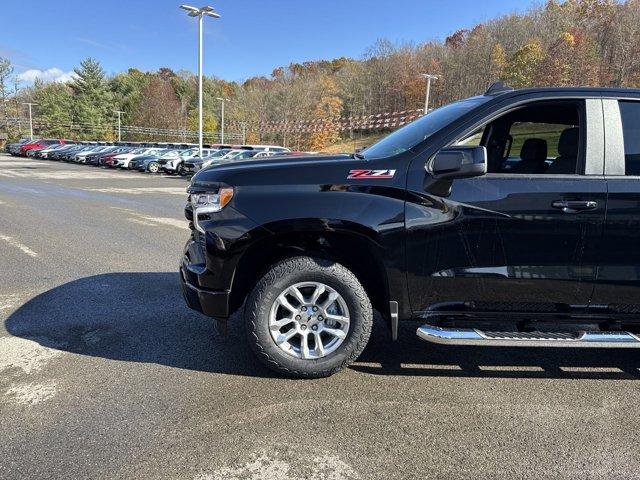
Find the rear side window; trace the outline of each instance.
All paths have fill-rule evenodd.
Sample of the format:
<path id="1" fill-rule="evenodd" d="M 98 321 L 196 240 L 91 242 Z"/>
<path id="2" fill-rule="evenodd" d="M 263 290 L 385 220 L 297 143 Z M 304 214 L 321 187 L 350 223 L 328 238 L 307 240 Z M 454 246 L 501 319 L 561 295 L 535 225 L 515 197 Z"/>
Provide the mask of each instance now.
<path id="1" fill-rule="evenodd" d="M 626 101 L 619 102 L 623 128 L 625 155 L 625 171 L 626 175 L 640 176 L 640 102 Z"/>

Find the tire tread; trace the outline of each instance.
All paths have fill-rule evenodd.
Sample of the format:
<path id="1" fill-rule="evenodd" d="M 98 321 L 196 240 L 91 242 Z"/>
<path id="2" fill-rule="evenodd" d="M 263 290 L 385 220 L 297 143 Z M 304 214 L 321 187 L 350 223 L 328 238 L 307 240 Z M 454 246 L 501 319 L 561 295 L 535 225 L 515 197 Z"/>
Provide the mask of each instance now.
<path id="1" fill-rule="evenodd" d="M 285 376 L 301 378 L 319 378 L 332 375 L 344 369 L 357 359 L 365 348 L 371 334 L 373 314 L 371 303 L 364 289 L 355 275 L 343 265 L 322 259 L 301 256 L 287 258 L 275 264 L 258 282 L 251 293 L 245 305 L 245 318 L 250 346 L 259 359 L 269 368 Z M 266 351 L 261 344 L 257 332 L 257 318 L 260 300 L 266 293 L 267 289 L 279 279 L 303 271 L 318 270 L 319 267 L 336 278 L 341 283 L 350 288 L 357 298 L 363 315 L 362 329 L 359 336 L 351 336 L 347 342 L 349 353 L 340 364 L 332 368 L 320 371 L 308 371 L 290 368 L 281 364 Z"/>

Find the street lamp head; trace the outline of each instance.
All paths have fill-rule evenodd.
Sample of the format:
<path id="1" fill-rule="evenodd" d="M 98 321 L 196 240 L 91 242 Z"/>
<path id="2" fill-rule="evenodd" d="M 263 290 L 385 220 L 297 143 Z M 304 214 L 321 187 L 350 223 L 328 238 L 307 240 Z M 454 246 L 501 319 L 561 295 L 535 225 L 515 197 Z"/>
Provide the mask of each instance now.
<path id="1" fill-rule="evenodd" d="M 418 75 L 426 79 L 430 79 L 435 80 L 439 79 L 439 76 L 437 75 L 425 73 L 420 73 L 422 74 Z"/>
<path id="2" fill-rule="evenodd" d="M 199 9 L 195 7 L 188 5 L 182 4 L 184 5 L 180 5 L 179 9 L 180 8 L 187 11 L 188 12 L 192 13 L 199 14 Z"/>
<path id="3" fill-rule="evenodd" d="M 220 15 L 214 11 L 214 8 L 210 6 L 204 6 L 199 10 L 205 15 L 210 16 L 214 18 L 220 18 Z"/>
<path id="4" fill-rule="evenodd" d="M 215 18 L 220 18 L 219 14 L 215 12 L 213 8 L 209 6 L 205 6 L 200 8 L 198 8 L 188 5 L 182 4 L 184 5 L 180 5 L 180 8 L 186 11 L 189 16 L 196 17 L 203 15 L 209 16 Z"/>

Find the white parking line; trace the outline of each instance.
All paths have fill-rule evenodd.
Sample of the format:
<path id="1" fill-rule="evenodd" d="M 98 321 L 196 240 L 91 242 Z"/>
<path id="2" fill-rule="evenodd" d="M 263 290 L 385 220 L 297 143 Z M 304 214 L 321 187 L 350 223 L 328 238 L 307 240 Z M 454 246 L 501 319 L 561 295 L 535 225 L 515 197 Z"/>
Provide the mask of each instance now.
<path id="1" fill-rule="evenodd" d="M 137 195 L 151 193 L 162 193 L 174 195 L 187 196 L 186 187 L 145 187 L 123 188 L 111 187 L 113 188 L 84 188 L 85 191 L 94 191 L 102 193 L 117 193 Z"/>
<path id="2" fill-rule="evenodd" d="M 57 171 L 43 170 L 35 171 L 11 169 L 0 170 L 0 177 L 13 178 L 26 178 L 38 180 L 84 180 L 107 179 L 138 179 L 153 178 L 149 176 L 128 176 L 122 173 L 110 172 L 100 170 L 86 171 Z"/>
<path id="3" fill-rule="evenodd" d="M 147 226 L 152 226 L 156 227 L 163 226 L 169 226 L 181 229 L 188 229 L 188 222 L 185 220 L 166 217 L 155 217 L 139 213 L 134 210 L 126 208 L 113 206 L 109 208 L 125 212 L 129 215 L 128 221 Z"/>
<path id="4" fill-rule="evenodd" d="M 142 225 L 148 226 L 152 226 L 157 227 L 158 225 L 154 223 L 139 219 L 140 218 L 133 217 L 129 217 L 131 218 L 126 219 L 130 222 Z"/>
<path id="5" fill-rule="evenodd" d="M 25 245 L 17 241 L 12 237 L 4 235 L 0 235 L 0 239 L 12 246 L 19 249 L 24 253 L 32 257 L 37 257 L 38 254 Z"/>
<path id="6" fill-rule="evenodd" d="M 12 161 L 8 162 L 1 162 L 7 164 L 11 167 L 23 167 L 42 166 L 46 166 L 50 164 L 47 164 L 49 163 L 32 161 L 33 162 L 25 161 Z"/>
<path id="7" fill-rule="evenodd" d="M 188 229 L 188 222 L 185 220 L 180 220 L 172 218 L 162 217 L 155 217 L 141 216 L 140 218 L 157 224 L 169 226 L 181 229 Z"/>
<path id="8" fill-rule="evenodd" d="M 506 365 L 480 365 L 479 368 L 482 371 L 507 372 L 519 372 L 517 371 L 526 372 L 544 372 L 543 368 L 539 366 L 528 366 Z"/>
<path id="9" fill-rule="evenodd" d="M 19 296 L 15 294 L 0 294 L 0 311 L 13 309 L 17 304 L 19 300 Z"/>
<path id="10" fill-rule="evenodd" d="M 4 375 L 6 371 L 13 369 L 19 369 L 25 374 L 31 374 L 39 371 L 47 365 L 50 360 L 62 355 L 62 351 L 52 348 L 46 347 L 34 340 L 25 338 L 15 337 L 0 337 L 0 372 Z M 55 343 L 48 339 L 44 339 L 50 344 Z"/>
<path id="11" fill-rule="evenodd" d="M 49 382 L 45 384 L 31 383 L 18 384 L 14 384 L 5 392 L 5 396 L 9 396 L 16 404 L 31 406 L 48 400 L 54 397 L 58 391 L 55 383 Z"/>
<path id="12" fill-rule="evenodd" d="M 620 368 L 616 367 L 560 367 L 560 371 L 571 373 L 624 373 Z"/>
<path id="13" fill-rule="evenodd" d="M 423 364 L 405 363 L 401 363 L 401 368 L 406 369 L 413 369 L 436 370 L 462 370 L 461 366 L 457 365 L 441 364 Z"/>

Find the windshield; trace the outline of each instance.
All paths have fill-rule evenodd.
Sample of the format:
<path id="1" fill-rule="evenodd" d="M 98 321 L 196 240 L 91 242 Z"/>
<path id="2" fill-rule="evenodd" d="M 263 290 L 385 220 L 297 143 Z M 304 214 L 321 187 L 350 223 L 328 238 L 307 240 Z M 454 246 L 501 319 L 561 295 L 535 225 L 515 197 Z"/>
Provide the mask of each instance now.
<path id="1" fill-rule="evenodd" d="M 161 158 L 177 158 L 180 154 L 180 152 L 175 150 L 171 150 L 167 152 L 162 154 L 160 157 Z"/>
<path id="2" fill-rule="evenodd" d="M 231 150 L 225 155 L 221 158 L 228 159 L 235 158 L 243 154 L 246 150 Z"/>
<path id="3" fill-rule="evenodd" d="M 479 105 L 487 101 L 488 97 L 474 97 L 453 103 L 435 110 L 428 114 L 397 130 L 360 153 L 367 159 L 386 158 L 406 152 L 449 124 Z"/>
<path id="4" fill-rule="evenodd" d="M 219 158 L 227 154 L 227 153 L 231 151 L 228 149 L 222 149 L 224 150 L 219 150 L 211 153 L 211 154 L 206 157 L 208 158 Z"/>

